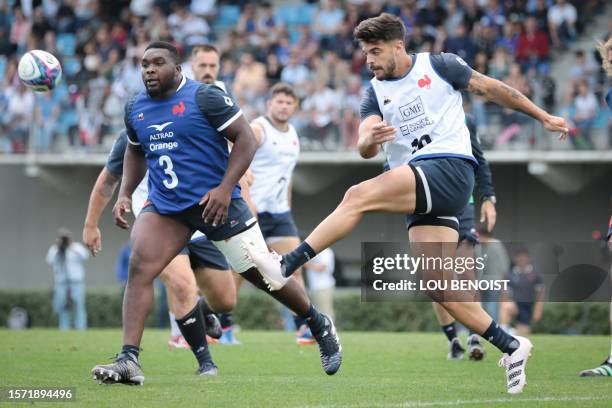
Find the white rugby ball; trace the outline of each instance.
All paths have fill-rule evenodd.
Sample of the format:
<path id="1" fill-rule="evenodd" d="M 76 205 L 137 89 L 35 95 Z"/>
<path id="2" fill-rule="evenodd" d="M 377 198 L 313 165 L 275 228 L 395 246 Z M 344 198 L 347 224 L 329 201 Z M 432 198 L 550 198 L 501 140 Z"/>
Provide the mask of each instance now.
<path id="1" fill-rule="evenodd" d="M 39 50 L 32 50 L 24 54 L 20 60 L 18 66 L 18 74 L 20 79 L 24 85 L 37 92 L 46 92 L 52 90 L 60 81 L 62 73 L 62 68 L 57 58 L 53 55 L 45 51 Z"/>

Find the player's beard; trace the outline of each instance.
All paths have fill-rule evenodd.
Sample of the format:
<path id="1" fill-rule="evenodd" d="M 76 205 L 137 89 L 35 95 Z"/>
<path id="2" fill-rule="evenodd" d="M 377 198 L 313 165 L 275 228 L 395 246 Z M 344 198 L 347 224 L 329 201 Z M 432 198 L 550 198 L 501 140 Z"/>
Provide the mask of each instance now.
<path id="1" fill-rule="evenodd" d="M 386 79 L 391 79 L 394 77 L 393 74 L 395 72 L 396 68 L 396 64 L 394 59 L 392 59 L 384 70 L 384 78 L 382 79 L 388 80 Z"/>

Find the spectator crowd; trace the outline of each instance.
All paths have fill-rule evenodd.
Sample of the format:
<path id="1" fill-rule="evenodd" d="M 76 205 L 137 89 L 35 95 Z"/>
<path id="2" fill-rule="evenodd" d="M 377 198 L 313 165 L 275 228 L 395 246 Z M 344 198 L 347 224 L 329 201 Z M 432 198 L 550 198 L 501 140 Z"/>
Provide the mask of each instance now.
<path id="1" fill-rule="evenodd" d="M 0 112 L 0 153 L 74 151 L 106 151 L 123 125 L 123 106 L 129 95 L 142 89 L 139 61 L 149 41 L 162 40 L 175 43 L 185 57 L 197 44 L 214 43 L 221 52 L 221 79 L 250 119 L 264 112 L 266 91 L 279 80 L 295 85 L 302 106 L 294 122 L 305 150 L 351 150 L 356 146 L 361 94 L 371 77 L 364 63 L 364 56 L 351 35 L 359 21 L 387 12 L 400 16 L 407 28 L 406 47 L 411 52 L 451 52 L 463 57 L 475 70 L 501 80 L 523 92 L 537 103 L 552 111 L 564 109 L 575 124 L 576 148 L 591 148 L 590 133 L 599 123 L 605 80 L 590 52 L 576 53 L 576 61 L 571 70 L 572 90 L 557 103 L 556 85 L 549 73 L 556 57 L 577 37 L 588 18 L 605 7 L 605 1 L 533 0 L 397 0 L 393 1 L 325 0 L 318 2 L 287 2 L 186 0 L 0 0 Z M 486 148 L 494 148 L 518 141 L 536 145 L 538 136 L 532 121 L 522 115 L 491 106 L 477 97 L 466 97 L 466 108 L 474 114 Z M 44 49 L 57 56 L 64 67 L 61 85 L 51 93 L 33 93 L 20 84 L 16 73 L 19 57 L 29 49 Z M 604 117 L 607 131 L 609 116 Z"/>

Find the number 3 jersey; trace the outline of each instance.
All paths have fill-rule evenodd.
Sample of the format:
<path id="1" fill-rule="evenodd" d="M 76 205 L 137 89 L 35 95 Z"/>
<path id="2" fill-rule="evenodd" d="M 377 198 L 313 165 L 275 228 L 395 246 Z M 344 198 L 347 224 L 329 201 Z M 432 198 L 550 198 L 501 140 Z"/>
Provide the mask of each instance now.
<path id="1" fill-rule="evenodd" d="M 396 135 L 394 140 L 384 143 L 382 147 L 391 168 L 406 164 L 417 159 L 440 157 L 457 157 L 476 162 L 472 154 L 469 131 L 465 124 L 465 117 L 460 90 L 466 88 L 471 76 L 471 68 L 458 56 L 448 53 L 434 55 L 427 53 L 412 54 L 412 67 L 403 77 L 385 80 L 371 79 L 371 85 L 366 91 L 360 110 L 362 120 L 371 115 L 381 116 L 386 123 L 396 129 Z"/>
<path id="2" fill-rule="evenodd" d="M 260 116 L 253 121 L 263 127 L 262 144 L 258 147 L 250 168 L 253 174 L 254 179 L 249 191 L 251 198 L 256 206 L 259 213 L 267 212 L 274 214 L 284 213 L 290 211 L 288 200 L 288 189 L 292 174 L 297 162 L 300 150 L 299 141 L 295 128 L 289 123 L 289 129 L 285 132 L 276 129 L 266 117 Z"/>
<path id="3" fill-rule="evenodd" d="M 204 84 L 184 78 L 174 95 L 164 99 L 151 99 L 145 91 L 138 94 L 126 104 L 125 120 L 129 144 L 139 145 L 145 155 L 149 172 L 148 183 L 149 199 L 161 214 L 177 213 L 198 204 L 205 193 L 221 184 L 230 157 L 227 141 L 220 133 L 243 114 L 229 95 L 217 86 Z M 232 198 L 240 198 L 240 187 L 236 186 L 232 192 Z"/>

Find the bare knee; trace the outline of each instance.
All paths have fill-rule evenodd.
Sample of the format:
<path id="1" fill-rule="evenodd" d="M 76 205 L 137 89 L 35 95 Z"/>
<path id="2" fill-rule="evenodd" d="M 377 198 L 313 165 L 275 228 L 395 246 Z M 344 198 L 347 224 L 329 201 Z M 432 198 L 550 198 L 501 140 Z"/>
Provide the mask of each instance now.
<path id="1" fill-rule="evenodd" d="M 191 299 L 196 296 L 197 290 L 194 283 L 192 279 L 176 274 L 171 274 L 165 271 L 162 274 L 162 281 L 166 286 L 167 289 L 172 292 L 173 296 L 178 302 L 187 301 Z"/>
<path id="2" fill-rule="evenodd" d="M 228 313 L 232 312 L 236 305 L 236 297 L 229 294 L 224 294 L 224 295 L 215 300 L 213 305 L 207 298 L 207 301 L 209 301 L 209 305 L 215 312 L 220 313 Z"/>
<path id="3" fill-rule="evenodd" d="M 356 185 L 352 186 L 347 190 L 339 207 L 350 210 L 359 212 L 364 210 L 363 207 L 366 202 L 367 192 L 363 183 L 361 183 Z"/>
<path id="4" fill-rule="evenodd" d="M 160 272 L 156 269 L 155 265 L 149 262 L 145 262 L 143 258 L 136 253 L 133 253 L 130 258 L 129 263 L 128 272 L 129 270 L 128 279 L 128 283 L 139 283 L 146 282 L 144 283 L 152 282 L 158 274 Z"/>

